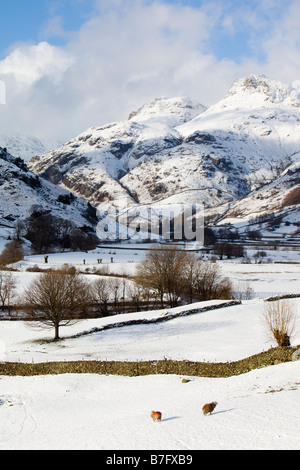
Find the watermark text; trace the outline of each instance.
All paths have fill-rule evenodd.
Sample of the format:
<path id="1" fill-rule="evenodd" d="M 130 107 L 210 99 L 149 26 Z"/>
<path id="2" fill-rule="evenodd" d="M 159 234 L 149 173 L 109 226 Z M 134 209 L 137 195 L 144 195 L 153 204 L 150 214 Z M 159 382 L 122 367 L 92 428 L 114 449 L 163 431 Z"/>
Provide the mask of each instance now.
<path id="1" fill-rule="evenodd" d="M 162 240 L 195 241 L 202 244 L 204 243 L 204 212 L 203 205 L 199 204 L 192 205 L 184 204 L 174 204 L 176 205 L 154 206 L 155 205 L 133 207 L 121 211 L 117 209 L 115 210 L 101 211 L 101 206 L 98 210 L 98 214 L 100 221 L 97 227 L 97 234 L 100 239 L 113 241 L 116 240 L 134 240 L 139 241 L 144 240 L 155 241 Z"/>

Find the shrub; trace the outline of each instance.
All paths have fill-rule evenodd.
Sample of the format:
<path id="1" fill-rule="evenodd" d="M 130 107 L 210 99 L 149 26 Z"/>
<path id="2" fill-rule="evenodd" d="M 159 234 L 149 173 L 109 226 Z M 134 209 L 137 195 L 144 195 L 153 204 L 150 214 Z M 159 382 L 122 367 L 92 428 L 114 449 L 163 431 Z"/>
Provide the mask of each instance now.
<path id="1" fill-rule="evenodd" d="M 58 196 L 57 201 L 66 205 L 70 205 L 75 199 L 75 196 L 71 193 L 69 194 L 63 194 Z"/>
<path id="2" fill-rule="evenodd" d="M 249 300 L 253 299 L 254 291 L 248 282 L 243 282 L 241 281 L 234 285 L 233 295 L 232 293 L 234 299 Z"/>
<path id="3" fill-rule="evenodd" d="M 291 205 L 300 204 L 300 186 L 291 190 L 285 197 L 282 202 L 282 207 L 291 206 Z"/>
<path id="4" fill-rule="evenodd" d="M 5 265 L 18 262 L 19 261 L 24 259 L 24 253 L 22 241 L 14 240 L 7 244 L 2 253 L 0 256 L 0 266 L 1 264 Z"/>
<path id="5" fill-rule="evenodd" d="M 290 346 L 290 339 L 292 335 L 295 331 L 296 321 L 296 312 L 294 304 L 290 301 L 286 300 L 276 300 L 278 301 L 267 303 L 265 307 L 263 314 L 263 322 L 267 335 L 271 339 L 275 339 L 278 346 L 281 347 L 285 347 Z"/>

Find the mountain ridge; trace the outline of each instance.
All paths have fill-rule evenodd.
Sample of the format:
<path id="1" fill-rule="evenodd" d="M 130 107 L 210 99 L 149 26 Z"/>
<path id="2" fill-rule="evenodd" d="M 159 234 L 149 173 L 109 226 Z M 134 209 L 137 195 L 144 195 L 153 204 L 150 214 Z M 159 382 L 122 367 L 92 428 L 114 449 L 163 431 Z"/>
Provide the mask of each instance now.
<path id="1" fill-rule="evenodd" d="M 58 149 L 30 160 L 28 165 L 33 172 L 85 199 L 95 206 L 103 208 L 116 207 L 120 209 L 141 204 L 203 203 L 208 212 L 225 203 L 234 203 L 276 180 L 288 168 L 299 161 L 300 143 L 300 80 L 288 85 L 253 74 L 235 81 L 224 98 L 214 105 L 208 108 L 185 97 L 156 99 L 131 113 L 128 120 L 88 129 Z"/>

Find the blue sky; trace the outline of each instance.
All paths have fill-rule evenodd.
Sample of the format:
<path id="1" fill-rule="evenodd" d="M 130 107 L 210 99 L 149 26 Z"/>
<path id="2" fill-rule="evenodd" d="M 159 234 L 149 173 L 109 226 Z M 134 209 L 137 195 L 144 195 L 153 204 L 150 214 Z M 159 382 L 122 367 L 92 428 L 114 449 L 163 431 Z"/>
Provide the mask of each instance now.
<path id="1" fill-rule="evenodd" d="M 208 106 L 221 99 L 235 79 L 255 73 L 288 83 L 300 79 L 300 0 L 188 0 L 0 0 L 0 80 L 6 87 L 6 106 L 0 105 L 0 127 L 3 132 L 24 132 L 50 138 L 69 139 L 88 127 L 127 118 L 129 113 L 146 102 L 161 96 L 188 96 Z"/>
<path id="2" fill-rule="evenodd" d="M 35 42 L 46 40 L 57 46 L 66 44 L 71 33 L 77 31 L 90 19 L 99 13 L 96 0 L 0 0 L 0 28 L 1 32 L 0 59 L 5 57 L 9 51 L 17 42 Z M 221 25 L 229 15 L 233 15 L 240 9 L 253 11 L 257 10 L 261 21 L 263 19 L 264 28 L 272 28 L 275 22 L 280 16 L 286 7 L 286 3 L 279 0 L 272 3 L 272 7 L 269 11 L 258 6 L 265 2 L 253 0 L 225 0 L 221 2 L 206 0 L 164 0 L 163 3 L 179 7 L 183 6 L 198 9 L 213 9 L 215 5 L 222 6 L 218 23 L 212 26 L 213 33 L 207 42 L 207 50 L 215 54 L 218 59 L 229 58 L 238 62 L 247 56 L 254 55 L 260 58 L 261 54 L 259 50 L 254 51 L 251 47 L 251 42 L 253 27 L 246 26 L 241 17 L 240 26 L 236 23 L 228 26 Z M 258 33 L 261 37 L 263 32 L 258 29 Z M 112 0 L 107 0 L 108 5 Z"/>
<path id="3" fill-rule="evenodd" d="M 45 30 L 49 21 L 53 18 L 62 17 L 63 26 L 66 31 L 76 31 L 85 23 L 93 12 L 94 0 L 58 0 L 54 1 L 48 0 L 1 0 L 0 5 L 0 19 L 1 41 L 0 56 L 3 58 L 6 54 L 8 49 L 15 43 L 21 41 L 39 41 L 47 37 Z M 57 45 L 66 43 L 66 39 L 53 35 L 50 39 L 53 44 Z"/>

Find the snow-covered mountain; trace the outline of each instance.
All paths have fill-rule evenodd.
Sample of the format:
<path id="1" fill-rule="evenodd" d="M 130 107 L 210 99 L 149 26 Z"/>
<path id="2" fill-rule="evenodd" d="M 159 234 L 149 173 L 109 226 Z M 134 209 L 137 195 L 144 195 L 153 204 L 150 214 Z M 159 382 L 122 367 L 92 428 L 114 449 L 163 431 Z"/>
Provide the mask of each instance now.
<path id="1" fill-rule="evenodd" d="M 95 206 L 106 204 L 122 207 L 136 204 L 203 203 L 208 211 L 225 203 L 233 203 L 274 182 L 299 161 L 300 149 L 300 81 L 288 85 L 260 76 L 251 75 L 234 82 L 224 99 L 208 109 L 187 98 L 158 99 L 131 113 L 127 121 L 112 123 L 99 128 L 91 128 L 56 150 L 32 159 L 29 163 L 30 169 L 35 173 L 91 202 Z"/>
<path id="2" fill-rule="evenodd" d="M 4 149 L 0 148 L 0 227 L 12 228 L 16 226 L 17 222 L 26 219 L 34 213 L 48 214 L 59 219 L 71 221 L 76 227 L 89 227 L 92 229 L 96 222 L 89 216 L 89 207 L 87 202 L 70 194 L 70 193 L 41 178 L 29 171 L 24 161 L 11 155 Z"/>
<path id="3" fill-rule="evenodd" d="M 135 112 L 131 113 L 127 121 L 113 123 L 97 128 L 90 128 L 57 150 L 50 152 L 45 155 L 31 159 L 29 166 L 34 172 L 86 199 L 94 205 L 107 201 L 112 202 L 119 206 L 125 206 L 136 202 L 137 195 L 134 187 L 125 186 L 124 177 L 129 174 L 144 161 L 150 161 L 162 152 L 168 150 L 173 150 L 182 144 L 182 138 L 175 127 L 190 120 L 207 108 L 187 98 L 162 98 L 154 101 Z"/>
<path id="4" fill-rule="evenodd" d="M 282 232 L 291 234 L 298 233 L 299 237 L 300 205 L 300 161 L 292 164 L 287 168 L 276 178 L 272 182 L 268 183 L 253 191 L 244 197 L 230 203 L 224 203 L 209 209 L 206 214 L 211 224 L 232 224 L 241 229 L 264 230 L 268 232 L 276 230 L 278 233 Z"/>

